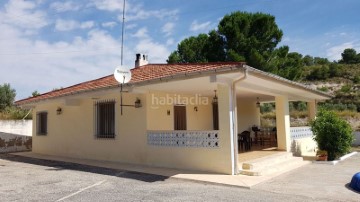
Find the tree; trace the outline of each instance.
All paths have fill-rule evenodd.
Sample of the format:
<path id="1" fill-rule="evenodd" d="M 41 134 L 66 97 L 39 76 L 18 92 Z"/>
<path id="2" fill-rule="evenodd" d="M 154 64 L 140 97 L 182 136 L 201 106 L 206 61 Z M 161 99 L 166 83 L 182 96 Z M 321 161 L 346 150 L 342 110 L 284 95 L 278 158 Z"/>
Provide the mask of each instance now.
<path id="1" fill-rule="evenodd" d="M 224 38 L 226 42 L 226 47 L 225 45 L 226 52 L 230 52 L 237 55 L 235 58 L 245 58 L 248 64 L 256 67 L 257 68 L 261 68 L 259 61 L 269 59 L 264 57 L 266 52 L 272 52 L 281 40 L 283 34 L 276 24 L 274 16 L 268 14 L 258 13 L 238 12 L 234 12 L 229 15 L 225 15 L 218 25 L 218 31 Z"/>
<path id="2" fill-rule="evenodd" d="M 180 42 L 176 51 L 172 52 L 168 58 L 168 63 L 210 62 L 225 61 L 245 61 L 250 65 L 260 69 L 266 69 L 265 65 L 277 45 L 281 40 L 283 33 L 278 27 L 275 21 L 275 17 L 268 14 L 259 13 L 236 12 L 226 15 L 220 22 L 217 30 L 213 30 L 206 34 L 201 34 L 196 37 L 190 37 Z"/>
<path id="3" fill-rule="evenodd" d="M 345 49 L 341 55 L 342 55 L 342 59 L 339 61 L 340 63 L 351 64 L 359 63 L 360 62 L 360 58 L 358 56 L 356 52 L 357 51 L 351 48 L 347 48 L 349 49 Z"/>
<path id="4" fill-rule="evenodd" d="M 349 123 L 339 117 L 332 111 L 320 110 L 317 115 L 317 118 L 311 122 L 312 130 L 314 134 L 314 139 L 317 143 L 320 150 L 325 150 L 328 154 L 328 160 L 333 160 L 349 152 L 351 148 L 351 145 L 353 141 L 353 132 L 351 127 Z"/>
<path id="5" fill-rule="evenodd" d="M 40 95 L 40 93 L 36 90 L 32 92 L 32 97 L 35 97 Z"/>
<path id="6" fill-rule="evenodd" d="M 327 58 L 315 57 L 314 58 L 314 64 L 322 65 L 329 64 L 330 63 L 328 59 Z"/>
<path id="7" fill-rule="evenodd" d="M 303 59 L 304 65 L 309 66 L 314 65 L 314 58 L 312 56 L 308 55 L 306 55 Z"/>
<path id="8" fill-rule="evenodd" d="M 16 93 L 16 91 L 15 90 L 11 88 L 10 84 L 6 83 L 2 85 L 0 85 L 0 111 L 2 111 L 7 107 L 8 107 L 12 106 L 15 99 Z"/>
<path id="9" fill-rule="evenodd" d="M 167 63 L 191 63 L 212 62 L 225 61 L 226 57 L 224 49 L 224 40 L 215 30 L 211 30 L 208 35 L 206 34 L 200 34 L 196 37 L 192 36 L 180 42 L 176 51 L 172 52 L 168 58 Z"/>

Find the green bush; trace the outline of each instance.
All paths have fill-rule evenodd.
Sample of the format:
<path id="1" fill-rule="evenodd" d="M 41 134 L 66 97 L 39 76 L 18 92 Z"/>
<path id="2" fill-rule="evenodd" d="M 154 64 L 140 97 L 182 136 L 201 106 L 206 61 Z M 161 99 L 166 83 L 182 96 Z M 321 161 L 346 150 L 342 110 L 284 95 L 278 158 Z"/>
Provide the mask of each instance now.
<path id="1" fill-rule="evenodd" d="M 260 108 L 261 113 L 273 112 L 272 111 L 274 110 L 274 105 L 271 103 L 265 103 L 261 105 Z"/>
<path id="2" fill-rule="evenodd" d="M 317 143 L 320 150 L 324 150 L 328 152 L 328 160 L 333 160 L 349 152 L 350 152 L 352 141 L 353 143 L 353 132 L 351 127 L 349 123 L 342 119 L 338 116 L 332 111 L 320 110 L 317 115 L 317 118 L 313 121 L 311 123 L 312 130 L 314 134 L 313 138 Z"/>
<path id="3" fill-rule="evenodd" d="M 329 88 L 325 86 L 321 86 L 323 87 L 319 87 L 316 89 L 324 92 L 328 92 L 329 90 Z"/>
<path id="4" fill-rule="evenodd" d="M 340 90 L 341 92 L 346 93 L 350 93 L 351 92 L 352 86 L 348 84 L 344 85 L 343 85 Z"/>
<path id="5" fill-rule="evenodd" d="M 28 110 L 27 110 L 12 106 L 13 107 L 6 107 L 4 111 L 0 112 L 0 119 L 5 120 L 18 120 L 23 119 L 26 116 L 27 119 L 32 119 L 31 112 L 29 115 L 28 113 L 30 111 Z M 27 115 L 28 114 L 28 116 L 27 116 L 25 115 Z"/>

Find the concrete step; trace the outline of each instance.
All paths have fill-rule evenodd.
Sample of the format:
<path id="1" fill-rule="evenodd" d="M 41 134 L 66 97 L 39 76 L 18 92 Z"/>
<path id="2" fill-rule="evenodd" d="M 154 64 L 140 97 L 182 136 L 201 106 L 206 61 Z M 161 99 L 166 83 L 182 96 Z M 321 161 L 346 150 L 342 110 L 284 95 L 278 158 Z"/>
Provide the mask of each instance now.
<path id="1" fill-rule="evenodd" d="M 259 170 L 263 168 L 263 167 L 267 167 L 270 165 L 276 164 L 287 160 L 293 157 L 292 153 L 288 152 L 279 152 L 279 153 L 263 157 L 252 160 L 245 162 L 243 162 L 242 167 L 243 170 Z"/>
<path id="2" fill-rule="evenodd" d="M 283 173 L 302 166 L 308 163 L 308 162 L 303 161 L 302 157 L 293 157 L 291 153 L 290 154 L 274 155 L 257 159 L 249 162 L 244 163 L 245 165 L 241 171 L 240 170 L 240 174 L 252 176 L 272 175 L 276 175 L 279 173 Z"/>

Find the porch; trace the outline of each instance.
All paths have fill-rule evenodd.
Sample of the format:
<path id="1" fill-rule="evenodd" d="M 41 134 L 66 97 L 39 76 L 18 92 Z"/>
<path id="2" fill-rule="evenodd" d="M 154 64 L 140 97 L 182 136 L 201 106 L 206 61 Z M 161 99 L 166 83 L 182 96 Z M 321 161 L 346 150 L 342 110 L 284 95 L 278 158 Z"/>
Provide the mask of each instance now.
<path id="1" fill-rule="evenodd" d="M 317 100 L 326 99 L 323 95 L 317 94 L 302 87 L 294 86 L 286 81 L 266 78 L 257 72 L 252 75 L 238 70 L 226 73 L 218 73 L 214 75 L 204 75 L 191 77 L 185 80 L 174 80 L 165 84 L 159 83 L 135 88 L 135 92 L 146 92 L 147 139 L 148 151 L 154 154 L 147 160 L 157 164 L 174 167 L 232 174 L 237 174 L 240 167 L 239 159 L 242 163 L 242 155 L 245 160 L 265 157 L 272 153 L 287 152 L 293 152 L 292 144 L 289 111 L 289 101 L 303 101 L 307 102 L 310 120 L 315 117 Z M 253 125 L 260 126 L 260 103 L 274 102 L 276 106 L 276 124 L 268 132 L 270 137 L 266 138 L 264 133 L 255 134 L 252 130 Z M 263 149 L 263 146 L 275 147 L 277 150 L 259 151 L 251 153 L 238 153 L 238 135 L 244 131 L 248 131 L 254 135 L 257 143 L 253 148 Z"/>
<path id="2" fill-rule="evenodd" d="M 307 163 L 303 161 L 303 156 L 310 155 L 315 155 L 316 143 L 312 139 L 312 132 L 310 127 L 291 127 L 291 152 L 284 151 L 280 151 L 276 146 L 272 146 L 270 141 L 269 145 L 257 143 L 253 142 L 245 151 L 244 147 L 239 147 L 238 160 L 239 169 L 239 173 L 244 175 L 257 176 L 273 174 L 279 172 L 285 172 L 285 171 L 297 168 Z"/>

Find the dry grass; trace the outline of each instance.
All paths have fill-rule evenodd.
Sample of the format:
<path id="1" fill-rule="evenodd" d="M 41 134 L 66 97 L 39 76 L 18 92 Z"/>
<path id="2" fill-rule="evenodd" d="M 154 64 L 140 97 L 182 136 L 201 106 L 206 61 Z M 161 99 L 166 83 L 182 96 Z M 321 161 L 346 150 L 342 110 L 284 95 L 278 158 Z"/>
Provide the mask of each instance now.
<path id="1" fill-rule="evenodd" d="M 352 146 L 352 151 L 355 151 L 360 152 L 360 146 L 356 146 L 358 147 L 355 146 L 353 148 Z"/>
<path id="2" fill-rule="evenodd" d="M 345 118 L 349 117 L 359 119 L 360 121 L 360 113 L 358 112 L 346 110 L 342 111 L 335 111 L 337 115 L 339 115 L 341 117 Z"/>
<path id="3" fill-rule="evenodd" d="M 358 112 L 347 110 L 343 110 L 345 111 L 335 111 L 335 113 L 344 119 L 348 121 L 354 130 L 359 131 L 360 131 L 360 113 Z M 304 126 L 305 126 L 309 125 L 308 120 L 308 112 L 306 111 L 296 111 L 294 110 L 290 112 L 291 122 L 291 127 Z M 273 110 L 273 112 L 269 112 L 261 114 L 261 126 L 266 127 L 274 127 L 276 124 L 276 114 Z"/>

